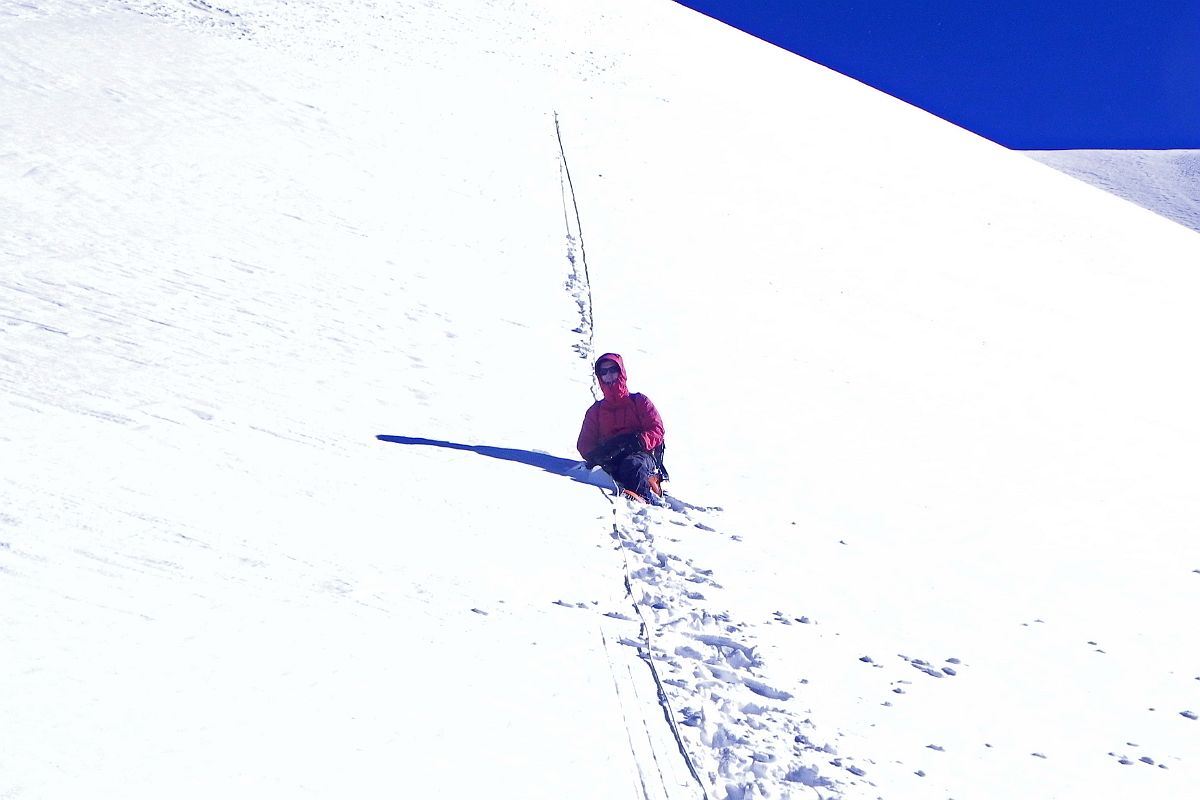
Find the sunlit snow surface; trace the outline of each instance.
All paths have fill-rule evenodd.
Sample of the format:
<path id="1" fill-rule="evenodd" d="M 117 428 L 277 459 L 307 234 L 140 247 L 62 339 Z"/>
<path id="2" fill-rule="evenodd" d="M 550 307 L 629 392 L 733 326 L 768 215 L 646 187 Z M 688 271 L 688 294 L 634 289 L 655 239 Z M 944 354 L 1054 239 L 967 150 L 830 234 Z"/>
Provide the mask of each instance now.
<path id="1" fill-rule="evenodd" d="M 0 797 L 849 798 L 1192 798 L 1200 781 L 1200 539 L 1198 381 L 1200 242 L 1194 234 L 864 87 L 667 2 L 26 2 L 0 6 Z M 573 443 L 591 394 L 589 358 L 606 349 L 625 353 L 633 387 L 650 395 L 667 420 L 671 510 L 614 502 L 574 460 Z"/>
<path id="2" fill-rule="evenodd" d="M 1045 164 L 1200 232 L 1200 150 L 1061 150 L 1057 151 L 1026 151 L 1027 155 Z"/>

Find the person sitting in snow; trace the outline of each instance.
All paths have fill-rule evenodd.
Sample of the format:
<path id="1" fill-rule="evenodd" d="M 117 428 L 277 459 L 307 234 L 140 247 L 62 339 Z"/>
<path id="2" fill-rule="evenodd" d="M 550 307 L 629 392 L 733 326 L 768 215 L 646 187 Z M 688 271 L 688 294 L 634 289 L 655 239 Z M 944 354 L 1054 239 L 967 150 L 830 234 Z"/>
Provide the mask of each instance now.
<path id="1" fill-rule="evenodd" d="M 614 353 L 606 353 L 596 361 L 595 370 L 604 398 L 594 403 L 586 412 L 577 443 L 578 450 L 589 467 L 601 466 L 625 492 L 636 494 L 641 500 L 658 505 L 663 503 L 660 483 L 665 477 L 660 460 L 653 454 L 660 453 L 664 438 L 664 427 L 660 414 L 648 397 L 640 393 L 631 394 L 627 387 L 627 377 L 622 357 Z"/>

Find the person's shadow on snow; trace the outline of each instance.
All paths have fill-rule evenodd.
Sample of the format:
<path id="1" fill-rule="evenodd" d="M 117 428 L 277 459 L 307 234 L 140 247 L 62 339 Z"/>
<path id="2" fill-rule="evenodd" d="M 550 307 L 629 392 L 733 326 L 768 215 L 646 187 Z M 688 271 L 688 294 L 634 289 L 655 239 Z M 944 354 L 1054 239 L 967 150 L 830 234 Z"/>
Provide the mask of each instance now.
<path id="1" fill-rule="evenodd" d="M 576 482 L 601 488 L 615 493 L 618 489 L 609 475 L 600 468 L 589 470 L 583 462 L 554 456 L 543 452 L 481 445 L 469 445 L 441 440 L 392 435 L 376 435 L 378 441 L 413 446 L 426 446 L 471 452 L 492 458 L 520 463 L 539 468 L 552 474 L 567 477 Z M 673 496 L 665 495 L 664 499 L 669 507 L 676 511 L 722 511 L 720 506 L 698 506 L 681 500 Z M 701 523 L 695 523 L 697 527 L 710 531 L 714 529 Z"/>
<path id="2" fill-rule="evenodd" d="M 414 446 L 426 446 L 471 452 L 492 458 L 520 463 L 539 468 L 547 472 L 569 478 L 574 481 L 611 490 L 616 488 L 610 477 L 601 469 L 589 470 L 583 462 L 554 456 L 543 452 L 481 445 L 469 445 L 441 440 L 392 435 L 376 435 L 378 440 L 391 443 Z"/>

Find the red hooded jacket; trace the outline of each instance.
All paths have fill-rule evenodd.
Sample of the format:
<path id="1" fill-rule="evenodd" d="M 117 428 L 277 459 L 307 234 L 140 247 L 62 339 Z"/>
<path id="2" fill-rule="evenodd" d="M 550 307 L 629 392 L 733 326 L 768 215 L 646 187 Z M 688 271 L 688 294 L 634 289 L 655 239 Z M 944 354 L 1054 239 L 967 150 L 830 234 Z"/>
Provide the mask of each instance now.
<path id="1" fill-rule="evenodd" d="M 620 369 L 619 379 L 612 383 L 599 382 L 605 398 L 591 405 L 586 412 L 577 443 L 577 449 L 585 458 L 602 443 L 615 436 L 630 433 L 640 433 L 646 451 L 653 451 L 664 439 L 664 428 L 661 416 L 649 398 L 639 393 L 630 394 L 627 385 L 627 376 L 622 357 L 614 353 L 606 353 L 597 360 L 596 365 L 605 360 L 614 362 Z"/>

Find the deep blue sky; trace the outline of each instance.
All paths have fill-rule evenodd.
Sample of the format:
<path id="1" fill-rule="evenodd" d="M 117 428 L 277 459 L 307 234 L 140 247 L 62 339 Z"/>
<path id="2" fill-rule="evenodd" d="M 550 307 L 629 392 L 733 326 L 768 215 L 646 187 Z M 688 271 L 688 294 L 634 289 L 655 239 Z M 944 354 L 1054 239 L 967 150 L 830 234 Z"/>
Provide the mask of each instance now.
<path id="1" fill-rule="evenodd" d="M 908 0 L 679 0 L 684 5 L 877 88 L 1013 149 L 1109 148 L 1200 148 L 1200 0 Z"/>

